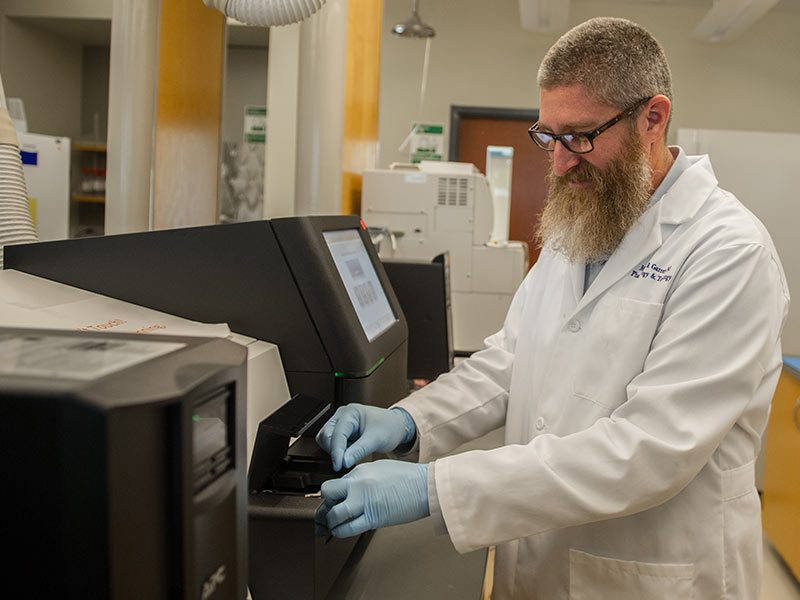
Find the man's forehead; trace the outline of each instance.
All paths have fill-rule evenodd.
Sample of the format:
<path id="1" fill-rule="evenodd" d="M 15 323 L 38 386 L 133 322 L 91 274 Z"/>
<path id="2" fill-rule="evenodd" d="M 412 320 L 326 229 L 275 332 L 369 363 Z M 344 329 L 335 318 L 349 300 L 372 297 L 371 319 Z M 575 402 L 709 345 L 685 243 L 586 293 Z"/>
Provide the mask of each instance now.
<path id="1" fill-rule="evenodd" d="M 615 114 L 615 108 L 598 102 L 580 85 L 572 85 L 540 90 L 540 116 L 539 120 L 540 128 L 553 131 L 559 130 L 564 131 L 570 130 L 575 131 L 591 129 L 609 118 L 604 115 Z"/>

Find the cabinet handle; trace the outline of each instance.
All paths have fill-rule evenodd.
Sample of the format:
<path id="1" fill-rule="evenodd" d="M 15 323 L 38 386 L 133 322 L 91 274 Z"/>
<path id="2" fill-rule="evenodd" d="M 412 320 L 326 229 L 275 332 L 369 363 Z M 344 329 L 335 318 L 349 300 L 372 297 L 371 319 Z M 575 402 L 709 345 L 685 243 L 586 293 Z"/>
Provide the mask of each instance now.
<path id="1" fill-rule="evenodd" d="M 800 411 L 800 397 L 798 397 L 793 410 L 793 418 L 796 429 L 800 430 L 800 421 L 798 421 L 798 414 Z"/>

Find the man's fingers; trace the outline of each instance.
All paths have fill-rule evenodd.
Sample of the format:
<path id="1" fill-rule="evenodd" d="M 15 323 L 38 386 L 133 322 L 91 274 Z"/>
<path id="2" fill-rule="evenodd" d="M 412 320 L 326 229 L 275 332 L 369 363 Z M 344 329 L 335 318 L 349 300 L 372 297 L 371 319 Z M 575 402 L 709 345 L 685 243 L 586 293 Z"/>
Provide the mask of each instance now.
<path id="1" fill-rule="evenodd" d="M 319 431 L 316 436 L 315 439 L 318 445 L 326 452 L 330 455 L 331 443 L 331 436 L 335 426 L 338 421 L 335 416 L 328 420 L 325 424 Z"/>
<path id="2" fill-rule="evenodd" d="M 325 503 L 329 506 L 324 516 L 327 527 L 331 532 L 349 522 L 363 516 L 364 504 L 361 494 L 352 494 L 347 477 L 328 481 L 322 485 L 322 494 L 325 499 Z M 346 533 L 364 526 L 361 524 L 339 530 L 339 537 L 356 534 L 352 533 Z"/>
<path id="3" fill-rule="evenodd" d="M 344 451 L 343 456 L 343 466 L 349 469 L 366 457 L 371 451 L 365 446 L 368 441 L 366 436 L 364 436 L 357 441 Z"/>
<path id="4" fill-rule="evenodd" d="M 336 538 L 348 537 L 358 535 L 367 531 L 371 528 L 365 515 L 363 514 L 338 526 L 331 530 L 331 534 Z"/>
<path id="5" fill-rule="evenodd" d="M 345 499 L 347 497 L 348 489 L 348 482 L 344 479 L 333 479 L 323 482 L 320 491 L 325 503 L 329 507 L 331 507 Z"/>
<path id="6" fill-rule="evenodd" d="M 332 507 L 328 512 L 326 519 L 329 530 L 333 533 L 334 530 L 356 519 L 364 517 L 363 503 L 351 498 L 352 499 L 346 499 Z"/>
<path id="7" fill-rule="evenodd" d="M 343 459 L 350 439 L 353 434 L 358 431 L 358 423 L 350 419 L 343 419 L 337 423 L 330 437 L 330 453 L 332 460 L 334 471 L 339 471 L 342 467 Z"/>
<path id="8" fill-rule="evenodd" d="M 331 507 L 332 506 L 324 502 L 319 507 L 315 515 L 315 531 L 316 535 L 321 536 L 327 535 L 328 531 L 329 531 L 327 523 L 327 515 Z"/>

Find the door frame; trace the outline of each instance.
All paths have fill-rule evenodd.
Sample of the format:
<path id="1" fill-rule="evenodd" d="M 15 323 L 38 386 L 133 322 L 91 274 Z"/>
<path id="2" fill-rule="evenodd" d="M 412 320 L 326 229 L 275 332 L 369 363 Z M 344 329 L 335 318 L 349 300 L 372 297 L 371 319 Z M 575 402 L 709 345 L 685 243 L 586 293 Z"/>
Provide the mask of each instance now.
<path id="1" fill-rule="evenodd" d="M 481 118 L 503 120 L 530 120 L 531 124 L 535 123 L 539 118 L 539 109 L 525 109 L 470 106 L 451 105 L 448 160 L 453 161 L 457 160 L 460 140 L 460 128 L 462 118 Z"/>

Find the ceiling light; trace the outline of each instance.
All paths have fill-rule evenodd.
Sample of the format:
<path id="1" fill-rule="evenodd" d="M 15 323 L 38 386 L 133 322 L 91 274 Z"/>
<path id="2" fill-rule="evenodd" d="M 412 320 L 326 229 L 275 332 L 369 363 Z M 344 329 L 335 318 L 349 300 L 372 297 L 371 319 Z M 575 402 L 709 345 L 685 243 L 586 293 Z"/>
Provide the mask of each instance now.
<path id="1" fill-rule="evenodd" d="M 392 29 L 392 33 L 401 37 L 422 38 L 429 38 L 435 36 L 435 30 L 430 26 L 422 22 L 418 14 L 418 0 L 415 0 L 413 5 L 412 14 L 405 22 L 397 23 Z"/>
<path id="2" fill-rule="evenodd" d="M 780 0 L 715 0 L 712 7 L 699 23 L 694 31 L 694 37 L 707 41 L 716 42 L 732 39 L 741 34 L 773 7 Z"/>
<path id="3" fill-rule="evenodd" d="M 567 29 L 569 6 L 569 0 L 519 0 L 521 23 L 523 29 L 536 32 L 561 32 Z"/>

